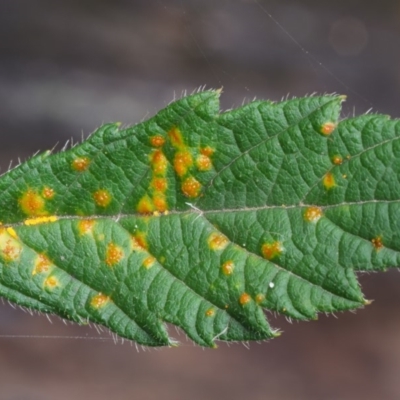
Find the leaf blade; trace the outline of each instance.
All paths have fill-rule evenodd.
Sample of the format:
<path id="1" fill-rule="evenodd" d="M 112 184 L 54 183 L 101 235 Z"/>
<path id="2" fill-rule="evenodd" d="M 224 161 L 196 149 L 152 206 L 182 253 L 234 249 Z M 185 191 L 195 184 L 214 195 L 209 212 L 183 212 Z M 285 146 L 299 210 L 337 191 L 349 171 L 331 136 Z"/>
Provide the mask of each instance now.
<path id="1" fill-rule="evenodd" d="M 83 323 L 91 321 L 104 325 L 121 336 L 149 346 L 173 345 L 164 323 L 171 323 L 183 329 L 190 338 L 202 346 L 215 347 L 215 341 L 264 340 L 280 335 L 266 321 L 263 308 L 297 319 L 315 319 L 318 313 L 340 311 L 362 307 L 365 302 L 354 271 L 385 269 L 399 264 L 399 190 L 397 185 L 400 169 L 397 157 L 400 132 L 398 123 L 381 116 L 364 116 L 338 122 L 342 96 L 311 97 L 276 103 L 257 101 L 231 112 L 219 113 L 219 92 L 208 91 L 186 97 L 172 104 L 151 119 L 134 127 L 123 129 L 117 124 L 103 125 L 83 144 L 56 155 L 40 154 L 0 178 L 0 261 L 0 294 L 21 305 Z"/>

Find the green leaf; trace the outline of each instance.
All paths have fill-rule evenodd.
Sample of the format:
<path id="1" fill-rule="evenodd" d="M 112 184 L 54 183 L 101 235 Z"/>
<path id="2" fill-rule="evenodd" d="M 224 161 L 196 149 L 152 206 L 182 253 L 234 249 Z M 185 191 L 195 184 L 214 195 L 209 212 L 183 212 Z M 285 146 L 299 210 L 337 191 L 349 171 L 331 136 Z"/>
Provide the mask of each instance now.
<path id="1" fill-rule="evenodd" d="M 41 154 L 3 175 L 0 180 L 0 294 L 17 304 L 81 323 L 92 321 L 105 326 L 121 336 L 151 347 L 175 344 L 168 334 L 165 323 L 171 323 L 183 329 L 192 340 L 203 346 L 215 346 L 215 341 L 265 340 L 280 335 L 267 321 L 263 310 L 272 310 L 295 319 L 316 319 L 318 313 L 355 309 L 367 304 L 358 285 L 356 271 L 376 271 L 400 265 L 400 200 L 400 124 L 384 116 L 366 115 L 338 122 L 343 96 L 310 97 L 277 103 L 257 101 L 232 111 L 219 113 L 219 91 L 205 91 L 176 101 L 144 123 L 124 129 L 118 124 L 104 125 L 81 145 L 55 155 Z"/>

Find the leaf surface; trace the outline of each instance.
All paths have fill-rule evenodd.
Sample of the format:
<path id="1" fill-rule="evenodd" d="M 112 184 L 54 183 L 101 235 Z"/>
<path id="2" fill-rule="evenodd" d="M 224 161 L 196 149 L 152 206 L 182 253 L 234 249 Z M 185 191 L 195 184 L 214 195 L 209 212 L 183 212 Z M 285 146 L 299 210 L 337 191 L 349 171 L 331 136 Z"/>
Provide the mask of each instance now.
<path id="1" fill-rule="evenodd" d="M 182 328 L 192 340 L 201 345 L 213 347 L 216 341 L 266 340 L 280 334 L 268 324 L 263 310 L 272 310 L 295 319 L 316 319 L 318 313 L 354 309 L 367 304 L 357 283 L 356 271 L 375 271 L 399 266 L 400 234 L 399 202 L 400 196 L 400 124 L 384 116 L 368 115 L 338 121 L 343 96 L 310 97 L 277 103 L 257 101 L 232 111 L 219 113 L 219 91 L 205 91 L 178 100 L 146 122 L 124 129 L 117 124 L 104 125 L 78 147 L 56 154 L 42 153 L 3 175 L 0 182 L 0 295 L 20 305 L 82 323 L 90 321 L 103 325 L 121 336 L 151 347 L 175 344 L 166 331 L 166 321 Z"/>

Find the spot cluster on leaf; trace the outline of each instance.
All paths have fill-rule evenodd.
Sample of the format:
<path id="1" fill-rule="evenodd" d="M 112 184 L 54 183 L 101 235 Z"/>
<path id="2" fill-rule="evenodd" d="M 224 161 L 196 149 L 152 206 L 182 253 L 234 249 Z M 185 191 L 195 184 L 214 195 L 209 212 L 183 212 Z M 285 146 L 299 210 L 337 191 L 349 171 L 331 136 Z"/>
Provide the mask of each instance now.
<path id="1" fill-rule="evenodd" d="M 78 147 L 52 155 L 38 155 L 0 177 L 0 295 L 22 306 L 57 315 L 79 323 L 90 321 L 105 326 L 118 335 L 148 346 L 176 345 L 167 330 L 167 323 L 177 325 L 198 345 L 215 348 L 217 341 L 261 341 L 279 336 L 278 330 L 270 326 L 264 310 L 282 313 L 287 317 L 302 320 L 316 319 L 318 314 L 357 309 L 367 305 L 357 279 L 357 271 L 378 271 L 400 266 L 400 164 L 398 160 L 400 145 L 400 123 L 379 115 L 367 115 L 340 120 L 342 96 L 313 96 L 276 103 L 257 101 L 228 112 L 219 111 L 219 91 L 204 91 L 180 99 L 141 124 L 123 129 L 117 124 L 104 125 Z"/>

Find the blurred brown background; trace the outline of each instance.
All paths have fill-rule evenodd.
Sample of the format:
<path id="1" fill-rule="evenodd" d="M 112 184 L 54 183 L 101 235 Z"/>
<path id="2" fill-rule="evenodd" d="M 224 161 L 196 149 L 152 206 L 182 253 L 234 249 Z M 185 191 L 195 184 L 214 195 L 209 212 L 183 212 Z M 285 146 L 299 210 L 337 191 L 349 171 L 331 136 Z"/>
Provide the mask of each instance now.
<path id="1" fill-rule="evenodd" d="M 153 114 L 185 89 L 190 92 L 202 85 L 214 88 L 223 86 L 222 107 L 226 109 L 256 97 L 277 100 L 288 94 L 299 96 L 314 92 L 336 92 L 349 94 L 343 115 L 363 113 L 372 107 L 376 111 L 400 118 L 400 2 L 393 0 L 278 1 L 268 0 L 116 0 L 112 1 L 90 0 L 35 1 L 1 0 L 0 6 L 0 165 L 4 173 L 11 160 L 24 159 L 36 151 L 51 148 L 58 142 L 60 148 L 71 136 L 76 142 L 104 122 L 115 121 L 132 124 Z M 219 350 L 204 350 L 188 343 L 182 335 L 182 348 L 138 351 L 127 343 L 115 345 L 112 340 L 101 340 L 107 333 L 98 334 L 95 329 L 68 325 L 53 317 L 53 325 L 44 317 L 32 316 L 5 303 L 0 305 L 0 399 L 15 400 L 88 399 L 210 399 L 347 400 L 400 399 L 400 275 L 396 270 L 385 274 L 365 275 L 360 278 L 367 297 L 376 300 L 368 309 L 329 317 L 322 316 L 318 322 L 288 324 L 284 319 L 269 315 L 272 324 L 286 331 L 281 338 L 262 344 L 252 343 L 247 350 L 242 344 L 220 345 Z M 268 12 L 287 30 L 288 35 L 269 17 Z M 17 338 L 12 335 L 27 335 L 31 338 Z M 87 341 L 76 336 L 97 338 Z M 171 327 L 171 335 L 177 337 L 175 329 Z M 43 335 L 53 338 L 36 338 Z"/>

